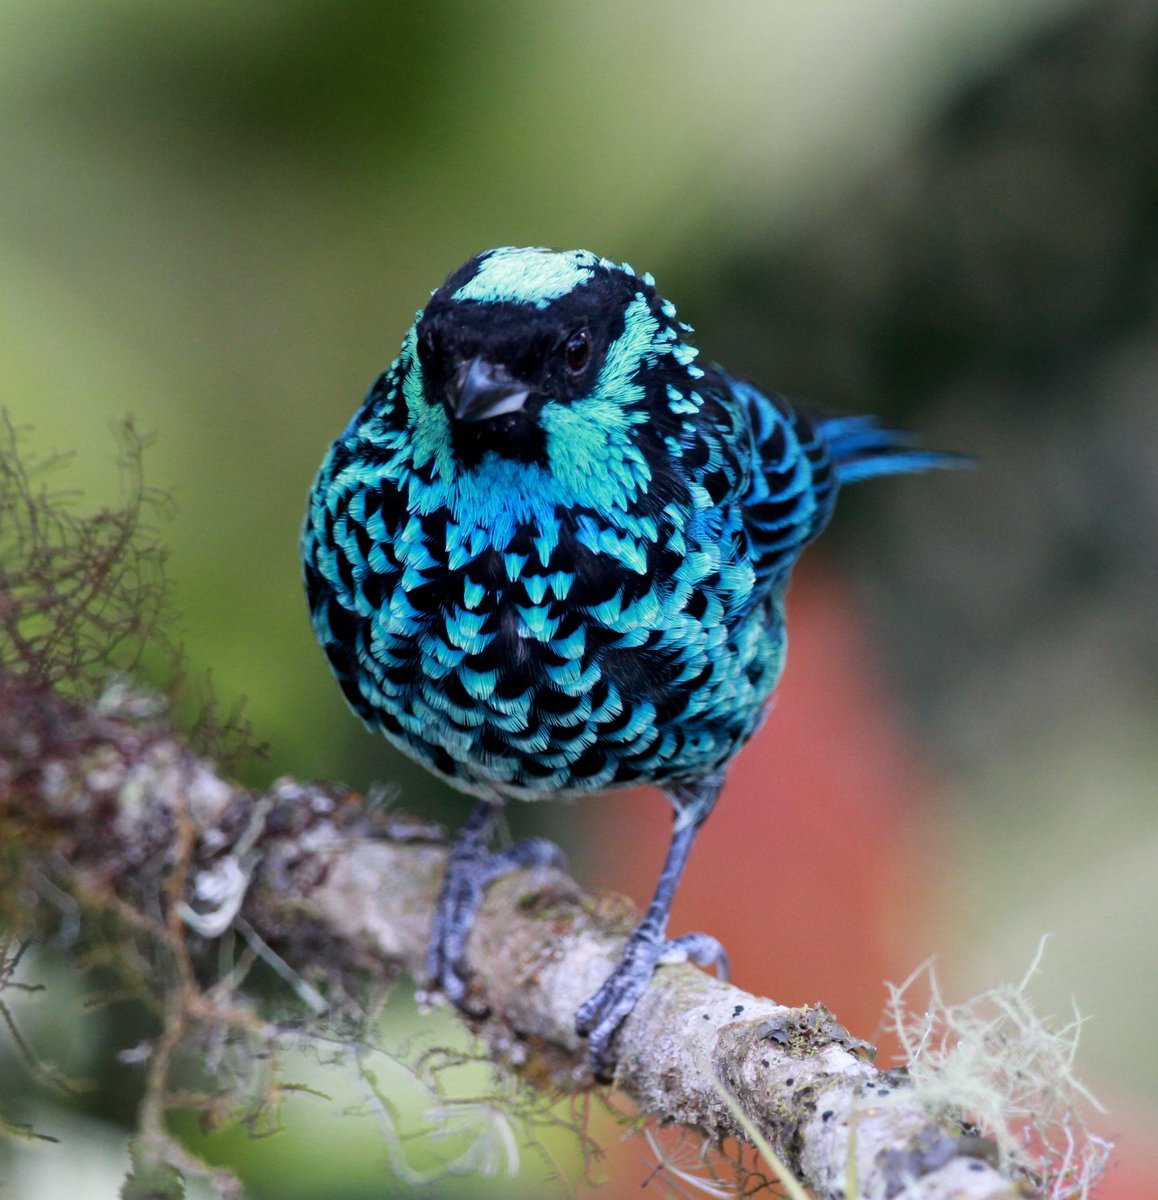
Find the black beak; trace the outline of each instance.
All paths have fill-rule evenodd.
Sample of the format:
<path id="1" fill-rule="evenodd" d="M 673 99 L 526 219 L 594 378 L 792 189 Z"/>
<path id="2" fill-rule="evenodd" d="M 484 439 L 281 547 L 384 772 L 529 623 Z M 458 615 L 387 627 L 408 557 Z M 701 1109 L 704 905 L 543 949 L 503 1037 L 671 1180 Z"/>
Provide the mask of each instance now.
<path id="1" fill-rule="evenodd" d="M 532 389 L 527 385 L 513 378 L 503 365 L 491 362 L 480 355 L 459 363 L 448 386 L 448 407 L 454 419 L 461 421 L 478 421 L 519 411 L 523 408 Z"/>

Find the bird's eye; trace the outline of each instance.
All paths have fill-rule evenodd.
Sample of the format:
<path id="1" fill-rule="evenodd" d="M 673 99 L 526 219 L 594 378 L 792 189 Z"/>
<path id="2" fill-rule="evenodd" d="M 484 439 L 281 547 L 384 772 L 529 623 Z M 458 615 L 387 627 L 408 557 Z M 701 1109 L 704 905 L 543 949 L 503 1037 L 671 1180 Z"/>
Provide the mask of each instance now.
<path id="1" fill-rule="evenodd" d="M 588 331 L 584 329 L 572 334 L 567 341 L 565 351 L 567 366 L 571 372 L 578 373 L 584 368 L 589 360 L 591 351 L 591 340 Z"/>

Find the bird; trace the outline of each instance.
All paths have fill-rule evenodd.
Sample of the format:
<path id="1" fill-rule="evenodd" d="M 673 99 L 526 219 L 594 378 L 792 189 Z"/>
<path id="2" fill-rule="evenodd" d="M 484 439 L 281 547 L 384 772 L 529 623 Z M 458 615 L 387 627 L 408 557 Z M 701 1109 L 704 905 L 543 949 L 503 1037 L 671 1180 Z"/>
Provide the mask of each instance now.
<path id="1" fill-rule="evenodd" d="M 911 434 L 886 428 L 872 416 L 825 415 L 699 359 L 689 327 L 647 274 L 587 251 L 507 246 L 481 252 L 450 274 L 415 317 L 397 354 L 329 450 L 310 490 L 301 546 L 311 622 L 349 706 L 370 728 L 476 802 L 448 855 L 426 959 L 427 982 L 464 1012 L 475 1012 L 465 954 L 472 923 L 488 884 L 515 868 L 562 865 L 559 849 L 537 837 L 490 849 L 505 804 L 656 784 L 672 802 L 672 836 L 654 896 L 606 981 L 576 1012 L 576 1026 L 597 1079 L 614 1078 L 616 1036 L 661 962 L 684 959 L 727 975 L 727 955 L 717 939 L 701 932 L 667 937 L 668 912 L 694 841 L 721 792 L 730 762 L 761 724 L 786 658 L 785 592 L 799 554 L 826 528 L 843 485 L 885 475 L 963 464 L 963 456 L 919 448 Z"/>

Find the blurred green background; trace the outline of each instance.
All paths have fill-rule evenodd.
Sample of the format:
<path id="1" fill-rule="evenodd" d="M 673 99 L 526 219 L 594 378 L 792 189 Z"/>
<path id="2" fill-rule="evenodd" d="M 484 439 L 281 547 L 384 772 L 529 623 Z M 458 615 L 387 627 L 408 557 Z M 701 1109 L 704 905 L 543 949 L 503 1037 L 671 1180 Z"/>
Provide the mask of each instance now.
<path id="1" fill-rule="evenodd" d="M 929 443 L 975 452 L 983 469 L 967 478 L 858 490 L 815 556 L 863 614 L 881 674 L 927 769 L 941 968 L 963 994 L 1020 975 L 1042 932 L 1053 932 L 1040 1007 L 1066 1015 L 1071 995 L 1089 1015 L 1084 1074 L 1113 1109 L 1101 1126 L 1127 1147 L 1103 1194 L 1126 1196 L 1153 1160 L 1133 1133 L 1158 1116 L 1158 1049 L 1147 1009 L 1158 988 L 1158 603 L 1158 5 L 1132 0 L 1085 4 L 1022 0 L 833 0 L 829 3 L 391 3 L 45 0 L 0 5 L 0 401 L 41 447 L 78 450 L 68 478 L 97 503 L 116 495 L 112 422 L 127 413 L 155 437 L 146 470 L 177 502 L 164 534 L 190 675 L 208 671 L 225 702 L 240 695 L 269 756 L 244 768 L 255 784 L 281 773 L 398 783 L 405 805 L 457 820 L 465 808 L 349 717 L 309 632 L 298 580 L 297 535 L 311 474 L 431 289 L 478 249 L 506 243 L 586 247 L 653 272 L 710 357 L 800 398 L 913 423 Z M 225 1145 L 257 1197 L 358 1197 L 405 1193 L 383 1173 L 381 1131 L 320 1120 L 310 1108 L 310 1137 Z M 115 1194 L 122 1128 L 89 1125 L 40 1096 L 34 1118 L 69 1147 L 0 1160 L 0 1187 L 37 1200 L 71 1191 L 81 1162 L 91 1197 Z M 129 1119 L 135 1075 L 97 1067 L 115 1035 L 98 1019 L 44 1013 L 27 1017 L 51 1043 L 56 1021 L 69 1024 L 72 1060 L 103 1080 L 85 1115 Z M 584 813 L 546 807 L 513 820 L 563 838 L 582 876 Z M 3 1056 L 4 1105 L 31 1120 L 31 1085 Z M 519 1187 L 543 1195 L 543 1163 L 531 1155 Z"/>

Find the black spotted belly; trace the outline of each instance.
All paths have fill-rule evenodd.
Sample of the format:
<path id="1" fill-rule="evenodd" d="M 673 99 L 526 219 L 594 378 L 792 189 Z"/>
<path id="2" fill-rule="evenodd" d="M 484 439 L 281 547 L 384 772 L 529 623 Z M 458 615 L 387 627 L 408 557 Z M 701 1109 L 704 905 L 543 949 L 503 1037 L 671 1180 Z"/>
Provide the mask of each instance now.
<path id="1" fill-rule="evenodd" d="M 588 792 L 645 781 L 661 783 L 694 777 L 721 767 L 750 734 L 779 672 L 767 650 L 767 637 L 754 625 L 735 638 L 662 628 L 634 632 L 625 646 L 623 634 L 570 612 L 550 629 L 533 629 L 510 615 L 516 608 L 506 606 L 486 621 L 458 610 L 451 619 L 430 621 L 420 633 L 390 639 L 389 652 L 364 663 L 363 697 L 370 701 L 367 718 L 407 752 L 465 791 L 527 797 Z"/>

